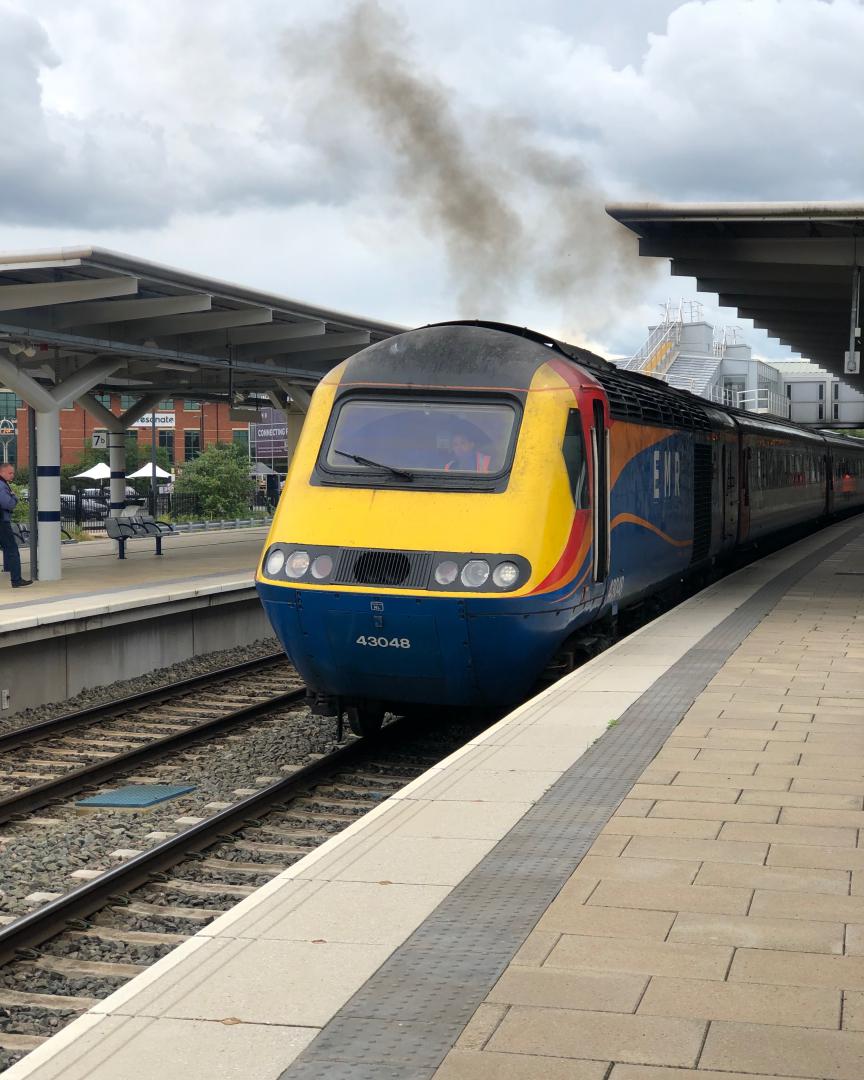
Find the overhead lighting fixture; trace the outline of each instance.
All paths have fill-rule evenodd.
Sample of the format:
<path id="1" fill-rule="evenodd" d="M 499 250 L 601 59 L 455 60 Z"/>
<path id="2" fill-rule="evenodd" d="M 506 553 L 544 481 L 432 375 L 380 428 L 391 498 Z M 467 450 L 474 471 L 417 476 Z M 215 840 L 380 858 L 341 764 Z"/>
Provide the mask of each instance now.
<path id="1" fill-rule="evenodd" d="M 10 356 L 17 356 L 22 354 L 27 358 L 31 358 L 35 357 L 37 350 L 35 346 L 28 344 L 24 344 L 13 342 L 7 346 Z"/>

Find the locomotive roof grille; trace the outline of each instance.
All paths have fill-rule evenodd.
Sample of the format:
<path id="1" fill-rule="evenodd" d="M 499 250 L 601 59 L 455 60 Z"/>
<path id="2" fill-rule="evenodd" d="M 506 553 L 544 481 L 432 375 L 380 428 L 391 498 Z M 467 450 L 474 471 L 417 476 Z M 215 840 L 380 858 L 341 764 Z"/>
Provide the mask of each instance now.
<path id="1" fill-rule="evenodd" d="M 592 370 L 592 374 L 603 387 L 607 395 L 611 414 L 613 418 L 664 426 L 697 430 L 712 430 L 715 426 L 696 398 L 677 391 L 654 379 L 647 380 L 644 386 L 641 377 L 631 374 L 623 375 L 610 366 L 610 368 Z"/>
<path id="2" fill-rule="evenodd" d="M 650 377 L 631 372 L 623 373 L 615 365 L 594 353 L 558 339 L 528 329 L 495 322 L 464 320 L 436 325 L 443 326 L 475 326 L 510 334 L 539 344 L 587 370 L 603 387 L 608 397 L 611 414 L 614 418 L 662 426 L 701 430 L 712 430 L 716 427 L 709 414 L 700 406 L 698 398 Z"/>

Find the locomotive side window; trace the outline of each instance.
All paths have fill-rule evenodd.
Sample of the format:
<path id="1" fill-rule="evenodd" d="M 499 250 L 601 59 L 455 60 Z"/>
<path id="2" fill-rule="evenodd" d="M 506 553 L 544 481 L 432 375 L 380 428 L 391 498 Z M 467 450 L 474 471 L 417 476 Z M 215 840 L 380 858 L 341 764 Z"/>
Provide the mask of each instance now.
<path id="1" fill-rule="evenodd" d="M 508 464 L 517 420 L 516 408 L 504 402 L 422 401 L 395 397 L 390 400 L 348 399 L 340 408 L 324 458 L 327 468 L 335 472 L 366 473 L 377 476 L 388 472 L 409 481 L 416 472 L 468 476 L 500 474 Z"/>
<path id="2" fill-rule="evenodd" d="M 564 435 L 562 451 L 569 478 L 571 492 L 576 509 L 584 509 L 588 508 L 587 464 L 581 420 L 579 410 L 570 410 Z"/>

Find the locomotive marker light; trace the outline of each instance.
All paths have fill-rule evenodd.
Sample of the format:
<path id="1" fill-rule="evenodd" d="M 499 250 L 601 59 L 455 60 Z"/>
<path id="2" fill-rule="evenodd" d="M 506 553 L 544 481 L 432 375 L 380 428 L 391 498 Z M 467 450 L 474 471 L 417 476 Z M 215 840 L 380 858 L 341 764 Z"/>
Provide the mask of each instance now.
<path id="1" fill-rule="evenodd" d="M 489 577 L 490 571 L 489 564 L 484 560 L 469 560 L 462 569 L 461 578 L 463 585 L 470 588 L 478 588 L 485 584 Z"/>
<path id="2" fill-rule="evenodd" d="M 285 557 L 284 552 L 280 549 L 276 547 L 267 557 L 265 564 L 265 571 L 268 577 L 276 577 L 282 569 L 285 563 Z"/>
<path id="3" fill-rule="evenodd" d="M 434 576 L 437 583 L 443 586 L 452 584 L 456 579 L 459 573 L 459 568 L 457 563 L 451 560 L 446 560 L 438 565 L 435 570 Z"/>
<path id="4" fill-rule="evenodd" d="M 296 579 L 303 577 L 309 568 L 310 564 L 310 558 L 307 551 L 293 551 L 286 561 L 285 572 L 289 578 Z"/>
<path id="5" fill-rule="evenodd" d="M 519 569 L 514 563 L 508 562 L 501 562 L 494 570 L 492 576 L 493 583 L 500 588 L 508 588 L 513 586 L 519 578 Z"/>
<path id="6" fill-rule="evenodd" d="M 318 580 L 326 579 L 331 574 L 333 567 L 333 560 L 331 556 L 327 555 L 319 555 L 312 561 L 311 570 L 312 577 Z"/>

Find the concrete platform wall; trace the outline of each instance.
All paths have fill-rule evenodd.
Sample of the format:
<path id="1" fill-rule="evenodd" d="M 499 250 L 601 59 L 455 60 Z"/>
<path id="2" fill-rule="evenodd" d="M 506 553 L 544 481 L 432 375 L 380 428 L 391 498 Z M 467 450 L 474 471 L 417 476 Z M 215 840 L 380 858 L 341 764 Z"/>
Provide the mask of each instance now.
<path id="1" fill-rule="evenodd" d="M 0 690 L 9 690 L 10 705 L 0 716 L 7 716 L 33 706 L 62 701 L 84 689 L 132 678 L 195 656 L 246 644 L 273 634 L 254 589 L 196 598 L 200 603 L 165 604 L 135 612 L 136 617 L 122 622 L 107 618 L 72 621 L 57 626 L 52 636 L 0 645 Z"/>

